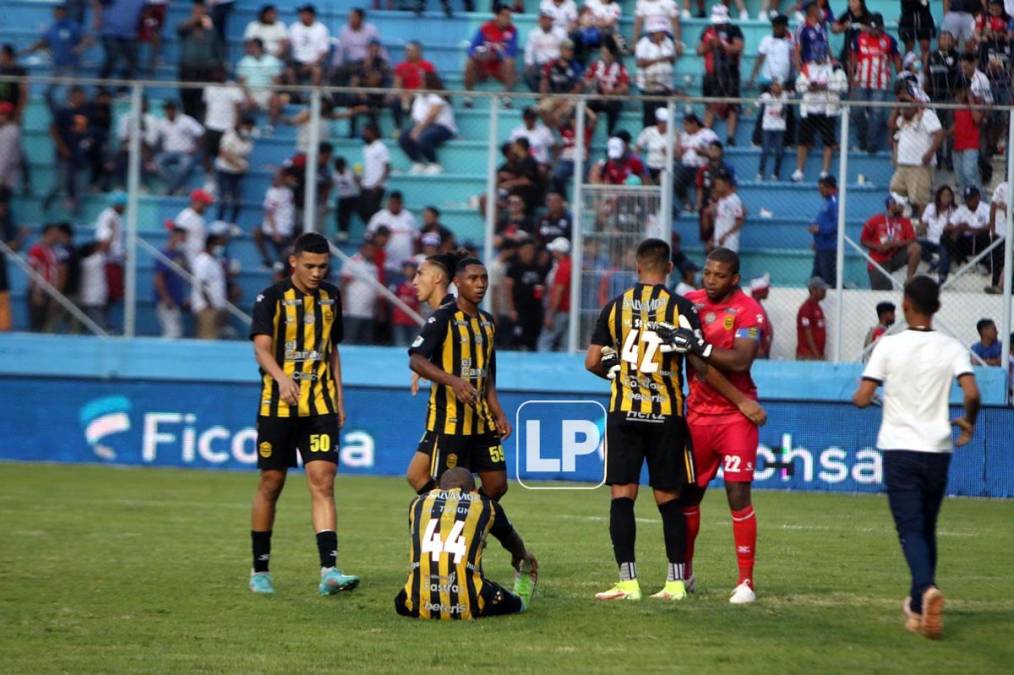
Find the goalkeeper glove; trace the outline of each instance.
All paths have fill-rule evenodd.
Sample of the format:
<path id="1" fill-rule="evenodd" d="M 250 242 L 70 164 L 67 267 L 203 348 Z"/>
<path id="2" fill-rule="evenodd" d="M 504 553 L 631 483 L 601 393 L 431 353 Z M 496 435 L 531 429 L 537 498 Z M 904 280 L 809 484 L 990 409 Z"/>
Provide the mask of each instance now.
<path id="1" fill-rule="evenodd" d="M 706 359 L 710 357 L 713 346 L 705 341 L 700 331 L 692 328 L 686 317 L 680 315 L 678 328 L 664 322 L 656 323 L 656 333 L 663 342 L 659 350 L 666 353 L 673 352 L 683 354 L 689 352 L 702 358 Z"/>
<path id="2" fill-rule="evenodd" d="M 607 374 L 608 380 L 614 380 L 621 369 L 617 352 L 612 347 L 603 347 L 600 360 L 600 364 Z"/>

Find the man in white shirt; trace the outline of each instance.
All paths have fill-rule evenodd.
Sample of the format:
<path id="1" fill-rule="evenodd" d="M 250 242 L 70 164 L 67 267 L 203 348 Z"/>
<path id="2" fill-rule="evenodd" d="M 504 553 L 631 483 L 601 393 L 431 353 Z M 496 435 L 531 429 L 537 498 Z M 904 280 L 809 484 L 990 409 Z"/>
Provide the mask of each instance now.
<path id="1" fill-rule="evenodd" d="M 190 205 L 179 213 L 172 221 L 172 226 L 187 231 L 187 236 L 182 249 L 192 270 L 194 258 L 206 247 L 206 236 L 207 232 L 204 214 L 207 208 L 214 203 L 214 196 L 202 189 L 194 189 L 190 195 Z"/>
<path id="2" fill-rule="evenodd" d="M 794 47 L 792 34 L 788 29 L 788 18 L 784 15 L 778 15 L 772 21 L 772 33 L 763 37 L 757 48 L 757 54 L 747 87 L 752 88 L 759 72 L 761 84 L 769 84 L 776 79 L 784 83 L 791 81 L 792 61 L 792 55 Z"/>
<path id="3" fill-rule="evenodd" d="M 528 107 L 523 112 L 523 124 L 513 129 L 510 135 L 510 141 L 513 142 L 520 138 L 527 138 L 531 155 L 539 164 L 547 166 L 553 162 L 552 151 L 557 142 L 552 131 L 539 120 L 537 111 L 533 107 Z"/>
<path id="4" fill-rule="evenodd" d="M 108 206 L 100 213 L 96 221 L 95 232 L 95 240 L 105 245 L 105 250 L 107 262 L 122 266 L 125 259 L 125 251 L 123 217 L 127 204 L 127 193 L 120 191 L 110 193 L 107 199 Z"/>
<path id="5" fill-rule="evenodd" d="M 792 181 L 799 182 L 805 178 L 804 169 L 809 152 L 819 138 L 823 146 L 821 178 L 829 175 L 832 156 L 838 145 L 837 118 L 841 113 L 840 99 L 842 94 L 848 90 L 848 77 L 842 68 L 826 58 L 823 62 L 807 61 L 803 63 L 795 82 L 796 89 L 802 99 L 799 109 L 800 118 L 797 148 L 796 169 L 792 175 Z"/>
<path id="6" fill-rule="evenodd" d="M 546 14 L 551 18 L 553 27 L 558 29 L 567 35 L 577 27 L 578 11 L 577 6 L 574 0 L 542 0 L 540 4 L 540 14 Z"/>
<path id="7" fill-rule="evenodd" d="M 324 24 L 316 20 L 316 7 L 310 3 L 297 8 L 299 20 L 289 27 L 289 39 L 291 56 L 290 65 L 290 80 L 294 83 L 304 83 L 309 80 L 312 84 L 320 84 L 323 72 L 323 64 L 331 48 L 330 33 Z"/>
<path id="8" fill-rule="evenodd" d="M 543 66 L 559 57 L 561 43 L 568 38 L 564 30 L 554 25 L 552 15 L 543 10 L 539 16 L 537 25 L 526 36 L 524 55 L 524 79 L 529 88 L 534 92 L 538 92 L 542 73 Z"/>
<path id="9" fill-rule="evenodd" d="M 889 186 L 890 191 L 906 196 L 913 205 L 914 214 L 917 218 L 923 209 L 932 199 L 931 191 L 937 152 L 947 134 L 934 111 L 920 104 L 906 88 L 897 94 L 897 100 L 904 105 L 897 117 L 898 131 L 895 135 L 896 169 Z"/>
<path id="10" fill-rule="evenodd" d="M 642 38 L 636 43 L 635 54 L 637 69 L 637 85 L 643 94 L 654 94 L 667 95 L 672 91 L 674 65 L 678 54 L 673 40 L 667 35 L 667 21 L 660 17 L 654 17 L 647 22 L 648 35 Z M 652 115 L 657 102 L 650 102 Z"/>
<path id="11" fill-rule="evenodd" d="M 734 180 L 730 174 L 724 170 L 718 170 L 713 177 L 712 196 L 715 200 L 714 207 L 714 238 L 711 244 L 711 248 L 726 248 L 738 253 L 740 248 L 740 234 L 745 218 L 745 211 L 741 201 L 735 190 Z"/>
<path id="12" fill-rule="evenodd" d="M 967 349 L 956 340 L 932 330 L 933 315 L 940 309 L 938 284 L 927 276 L 918 276 L 905 285 L 903 309 L 908 330 L 879 338 L 852 401 L 862 409 L 874 402 L 877 387 L 883 385 L 883 416 L 876 445 L 883 455 L 883 476 L 889 504 L 912 580 L 910 592 L 903 605 L 906 628 L 932 639 L 941 637 L 943 596 L 936 585 L 935 572 L 937 559 L 936 522 L 947 487 L 948 468 L 954 446 L 963 447 L 973 438 L 980 402 L 980 397 Z M 964 415 L 950 422 L 949 403 L 952 384 L 955 378 L 963 391 Z M 957 440 L 952 442 L 951 425 L 959 430 Z"/>
<path id="13" fill-rule="evenodd" d="M 685 208 L 692 210 L 692 204 L 689 200 L 689 188 L 695 181 L 697 170 L 708 162 L 707 148 L 714 142 L 719 140 L 717 134 L 709 128 L 704 127 L 699 117 L 692 112 L 683 117 L 683 130 L 676 139 L 675 157 L 679 164 L 676 174 L 675 193 L 679 204 L 683 204 Z"/>
<path id="14" fill-rule="evenodd" d="M 420 234 L 415 218 L 411 212 L 404 208 L 402 192 L 393 190 L 388 199 L 388 207 L 376 213 L 370 220 L 366 232 L 374 232 L 381 226 L 386 226 L 390 232 L 390 238 L 385 247 L 385 264 L 386 280 L 390 283 L 395 279 L 400 277 L 401 263 L 414 256 Z"/>
<path id="15" fill-rule="evenodd" d="M 669 118 L 668 109 L 664 107 L 660 107 L 655 110 L 656 125 L 645 127 L 636 138 L 635 149 L 645 157 L 645 161 L 652 179 L 657 183 L 660 175 L 665 166 Z"/>
<path id="16" fill-rule="evenodd" d="M 379 129 L 374 123 L 369 123 L 364 126 L 362 136 L 364 144 L 363 149 L 363 162 L 359 179 L 361 191 L 359 203 L 359 215 L 363 222 L 369 223 L 371 218 L 380 208 L 384 194 L 387 180 L 390 174 L 390 154 L 388 149 L 381 139 Z"/>
<path id="17" fill-rule="evenodd" d="M 277 9 L 272 5 L 265 5 L 259 12 L 257 20 L 251 22 L 246 26 L 243 37 L 244 41 L 249 41 L 255 39 L 261 39 L 264 50 L 269 54 L 280 59 L 284 57 L 288 47 L 288 40 L 289 30 L 278 18 Z"/>
<path id="18" fill-rule="evenodd" d="M 265 50 L 263 42 L 259 37 L 245 41 L 245 55 L 236 64 L 236 73 L 240 83 L 244 86 L 253 104 L 259 109 L 268 112 L 270 125 L 275 125 L 280 117 L 284 100 L 281 93 L 270 87 L 281 83 L 281 77 L 284 71 L 284 65 L 280 59 Z"/>
<path id="19" fill-rule="evenodd" d="M 949 224 L 945 228 L 941 243 L 948 251 L 947 260 L 961 262 L 976 257 L 990 245 L 994 238 L 990 228 L 991 208 L 982 200 L 980 192 L 975 186 L 967 186 L 962 194 L 963 202 L 950 216 Z M 1004 246 L 998 245 L 991 250 L 989 258 L 993 273 L 992 286 L 998 286 L 1003 267 Z M 942 279 L 946 280 L 948 270 L 941 264 L 939 271 Z"/>
<path id="20" fill-rule="evenodd" d="M 168 100 L 163 105 L 165 117 L 161 121 L 159 128 L 162 150 L 154 159 L 167 185 L 167 195 L 177 194 L 187 182 L 196 164 L 199 146 L 197 142 L 204 133 L 204 128 L 194 118 L 179 112 L 174 101 Z"/>
<path id="21" fill-rule="evenodd" d="M 226 132 L 236 127 L 243 106 L 247 104 L 248 100 L 243 88 L 234 82 L 226 81 L 224 69 L 220 69 L 212 75 L 212 80 L 219 84 L 210 84 L 203 89 L 202 98 L 205 105 L 205 132 L 203 137 L 204 145 L 203 161 L 206 174 L 211 175 L 213 160 L 218 157 L 222 138 Z"/>
<path id="22" fill-rule="evenodd" d="M 367 234 L 357 253 L 343 265 L 340 278 L 340 286 L 342 297 L 344 332 L 344 341 L 348 344 L 369 344 L 373 342 L 380 272 L 374 261 L 377 251 L 371 235 Z"/>
<path id="23" fill-rule="evenodd" d="M 197 326 L 196 335 L 197 339 L 219 339 L 224 322 L 227 299 L 225 271 L 221 260 L 224 250 L 222 238 L 213 234 L 206 237 L 205 245 L 191 262 L 191 271 L 194 276 L 191 293 L 191 310 L 195 314 Z"/>
<path id="24" fill-rule="evenodd" d="M 681 36 L 681 28 L 679 11 L 674 0 L 637 0 L 635 7 L 634 22 L 632 38 L 632 44 L 636 45 L 642 37 L 642 31 L 650 31 L 651 27 L 646 29 L 646 24 L 653 19 L 658 19 L 658 24 L 673 40 L 677 48 L 677 53 L 682 54 L 683 48 Z"/>

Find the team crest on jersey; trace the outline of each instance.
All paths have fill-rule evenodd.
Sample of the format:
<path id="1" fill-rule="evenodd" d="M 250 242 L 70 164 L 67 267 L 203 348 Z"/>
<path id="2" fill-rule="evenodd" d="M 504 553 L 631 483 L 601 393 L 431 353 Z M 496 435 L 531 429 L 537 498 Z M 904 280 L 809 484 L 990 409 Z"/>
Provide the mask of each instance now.
<path id="1" fill-rule="evenodd" d="M 726 330 L 732 330 L 735 320 L 734 316 L 729 315 L 725 316 L 723 325 Z"/>
<path id="2" fill-rule="evenodd" d="M 272 451 L 272 446 L 270 442 L 265 441 L 265 442 L 260 443 L 258 450 L 261 457 L 266 458 L 270 458 Z"/>
<path id="3" fill-rule="evenodd" d="M 705 315 L 704 320 L 706 324 L 710 324 L 714 322 L 717 318 L 714 312 L 709 312 Z"/>
<path id="4" fill-rule="evenodd" d="M 445 460 L 447 468 L 456 468 L 458 461 L 457 455 L 452 453 L 447 455 Z"/>

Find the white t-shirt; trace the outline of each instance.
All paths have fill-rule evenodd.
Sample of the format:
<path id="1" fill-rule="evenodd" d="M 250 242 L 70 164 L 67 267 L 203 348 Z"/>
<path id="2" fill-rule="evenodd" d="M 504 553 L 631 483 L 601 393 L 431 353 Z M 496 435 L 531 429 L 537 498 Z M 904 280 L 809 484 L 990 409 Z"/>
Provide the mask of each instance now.
<path id="1" fill-rule="evenodd" d="M 284 237 L 292 237 L 294 231 L 295 215 L 294 192 L 289 186 L 270 186 L 266 192 L 263 207 L 265 211 L 265 218 L 262 224 L 262 231 L 268 235 L 279 234 Z M 269 223 L 266 216 L 269 212 L 273 216 L 274 224 Z"/>
<path id="2" fill-rule="evenodd" d="M 342 303 L 345 315 L 350 317 L 373 319 L 378 295 L 377 287 L 366 279 L 379 280 L 379 271 L 375 263 L 364 258 L 361 253 L 356 252 L 342 267 L 341 278 L 344 288 L 342 296 Z"/>
<path id="3" fill-rule="evenodd" d="M 160 122 L 160 134 L 162 141 L 162 149 L 166 152 L 193 153 L 197 148 L 196 140 L 204 135 L 204 128 L 194 118 L 178 112 L 175 119 L 171 121 L 164 117 Z"/>
<path id="4" fill-rule="evenodd" d="M 637 85 L 643 92 L 648 91 L 657 92 L 661 87 L 670 92 L 672 86 L 674 65 L 673 61 L 662 61 L 644 68 L 638 67 L 637 72 Z M 676 57 L 675 46 L 672 40 L 666 36 L 660 44 L 655 43 L 647 36 L 640 39 L 637 43 L 635 51 L 636 60 L 648 60 L 666 57 Z"/>
<path id="5" fill-rule="evenodd" d="M 346 170 L 340 173 L 336 171 L 332 175 L 332 182 L 335 189 L 336 196 L 340 199 L 358 197 L 361 191 L 352 171 L 346 168 Z"/>
<path id="6" fill-rule="evenodd" d="M 108 252 L 109 262 L 123 262 L 125 255 L 123 216 L 112 207 L 106 207 L 99 215 L 96 222 L 95 233 L 96 241 L 110 241 Z"/>
<path id="7" fill-rule="evenodd" d="M 708 162 L 707 149 L 712 142 L 719 140 L 717 135 L 711 128 L 701 127 L 698 131 L 692 134 L 685 131 L 679 132 L 679 146 L 683 149 L 680 161 L 684 166 L 700 167 Z"/>
<path id="8" fill-rule="evenodd" d="M 145 113 L 142 115 L 141 128 L 141 140 L 143 144 L 152 147 L 158 145 L 161 123 L 162 120 L 151 113 Z M 128 114 L 124 114 L 118 119 L 117 126 L 116 137 L 124 148 L 128 147 L 130 132 L 130 126 L 132 119 L 132 115 Z"/>
<path id="9" fill-rule="evenodd" d="M 549 164 L 552 160 L 551 151 L 556 142 L 553 132 L 541 122 L 537 122 L 534 128 L 530 129 L 522 125 L 511 131 L 510 140 L 514 141 L 521 137 L 528 140 L 532 157 L 540 164 Z"/>
<path id="10" fill-rule="evenodd" d="M 607 2 L 603 0 L 585 0 L 584 7 L 589 8 L 591 14 L 597 21 L 601 21 L 605 20 L 613 22 L 618 22 L 622 14 L 622 8 L 618 2 Z"/>
<path id="11" fill-rule="evenodd" d="M 288 38 L 289 32 L 285 25 L 278 21 L 272 24 L 264 24 L 257 21 L 251 21 L 247 26 L 244 32 L 244 41 L 258 38 L 263 42 L 264 50 L 268 53 L 278 57 L 282 56 L 282 48 L 281 43 Z"/>
<path id="12" fill-rule="evenodd" d="M 792 63 L 791 57 L 793 48 L 793 42 L 790 33 L 784 38 L 777 38 L 772 35 L 767 35 L 763 37 L 757 49 L 757 53 L 766 56 L 761 71 L 763 81 L 770 82 L 777 77 L 783 84 L 788 81 L 791 73 Z"/>
<path id="13" fill-rule="evenodd" d="M 720 239 L 735 228 L 737 219 L 745 216 L 742 202 L 737 194 L 733 192 L 717 201 L 714 229 L 714 242 L 716 246 L 722 246 L 735 252 L 739 251 L 741 230 L 727 237 L 723 243 Z"/>
<path id="14" fill-rule="evenodd" d="M 105 270 L 106 256 L 102 251 L 98 250 L 80 260 L 80 302 L 83 307 L 102 307 L 106 305 L 108 298 L 108 290 Z"/>
<path id="15" fill-rule="evenodd" d="M 457 128 L 452 108 L 445 99 L 438 95 L 432 94 L 419 94 L 414 97 L 411 111 L 411 115 L 414 122 L 418 123 L 424 121 L 434 106 L 438 106 L 440 111 L 432 122 L 449 130 L 453 134 L 457 134 Z"/>
<path id="16" fill-rule="evenodd" d="M 897 165 L 919 166 L 923 165 L 923 156 L 931 148 L 934 134 L 943 128 L 935 112 L 925 107 L 921 112 L 917 112 L 911 121 L 905 120 L 901 114 L 897 119 Z M 935 156 L 931 161 L 931 166 L 936 164 Z"/>
<path id="17" fill-rule="evenodd" d="M 951 224 L 966 224 L 977 230 L 987 230 L 989 226 L 989 222 L 990 208 L 981 198 L 977 208 L 973 211 L 964 204 L 958 206 L 951 216 L 950 221 Z"/>
<path id="18" fill-rule="evenodd" d="M 786 131 L 786 103 L 788 96 L 784 91 L 777 97 L 767 92 L 761 94 L 760 101 L 763 110 L 762 129 L 766 131 Z"/>
<path id="19" fill-rule="evenodd" d="M 191 266 L 196 256 L 204 250 L 207 237 L 205 221 L 202 215 L 198 213 L 188 206 L 175 217 L 174 225 L 187 231 L 187 237 L 183 245 L 183 250 Z"/>
<path id="20" fill-rule="evenodd" d="M 211 85 L 204 88 L 203 93 L 203 100 L 206 105 L 205 120 L 205 127 L 210 130 L 220 131 L 224 132 L 235 127 L 237 120 L 237 106 L 246 100 L 240 87 L 232 82 L 219 85 Z"/>
<path id="21" fill-rule="evenodd" d="M 360 183 L 364 189 L 372 189 L 383 185 L 386 168 L 390 163 L 390 154 L 383 142 L 378 139 L 363 147 L 363 171 Z"/>
<path id="22" fill-rule="evenodd" d="M 878 340 L 862 377 L 883 383 L 884 391 L 883 417 L 876 445 L 882 450 L 902 450 L 940 453 L 951 452 L 953 448 L 949 409 L 950 394 L 954 378 L 973 373 L 968 350 L 956 340 L 938 332 L 909 329 L 895 335 L 886 335 Z"/>
<path id="23" fill-rule="evenodd" d="M 563 29 L 554 25 L 549 32 L 543 31 L 541 27 L 537 26 L 526 35 L 524 54 L 524 66 L 540 66 L 559 57 L 560 53 L 560 45 L 567 36 Z"/>
<path id="24" fill-rule="evenodd" d="M 645 153 L 645 160 L 648 167 L 652 169 L 661 169 L 665 167 L 666 147 L 666 137 L 659 129 L 657 125 L 653 125 L 645 128 L 641 131 L 636 140 L 636 146 L 638 150 Z"/>
<path id="25" fill-rule="evenodd" d="M 679 16 L 679 12 L 676 3 L 672 0 L 637 0 L 635 7 L 635 16 L 646 20 L 653 17 L 662 17 L 668 19 Z"/>
<path id="26" fill-rule="evenodd" d="M 1003 206 L 1007 205 L 1008 201 L 1008 185 L 1007 181 L 1003 181 L 996 186 L 992 194 L 991 204 L 999 204 Z"/>
<path id="27" fill-rule="evenodd" d="M 391 232 L 390 238 L 385 248 L 386 255 L 385 266 L 387 270 L 400 270 L 402 262 L 412 257 L 415 251 L 415 244 L 420 235 L 417 227 L 415 218 L 409 210 L 404 208 L 396 215 L 391 213 L 389 209 L 385 208 L 373 215 L 367 228 L 367 232 L 372 232 L 382 225 L 387 226 Z"/>
<path id="28" fill-rule="evenodd" d="M 817 115 L 838 116 L 841 111 L 840 101 L 842 93 L 848 90 L 848 77 L 843 69 L 833 67 L 831 63 L 821 63 L 811 62 L 803 65 L 802 71 L 796 79 L 796 91 L 801 94 L 800 117 L 804 118 L 811 114 Z M 810 82 L 825 85 L 827 89 L 815 90 L 810 90 Z"/>
<path id="29" fill-rule="evenodd" d="M 565 0 L 558 5 L 551 0 L 542 0 L 539 9 L 539 13 L 545 13 L 551 16 L 553 20 L 553 25 L 565 31 L 569 30 L 571 24 L 577 21 L 578 13 L 577 6 L 574 0 Z"/>
<path id="30" fill-rule="evenodd" d="M 253 149 L 253 141 L 251 137 L 243 138 L 234 128 L 225 132 L 220 145 L 220 154 L 215 160 L 214 165 L 215 169 L 224 172 L 234 174 L 243 174 L 249 170 L 249 157 Z M 222 155 L 223 151 L 229 153 L 233 158 L 233 162 L 227 162 Z"/>
<path id="31" fill-rule="evenodd" d="M 921 221 L 926 227 L 926 239 L 932 243 L 938 244 L 945 228 L 951 221 L 952 216 L 954 212 L 953 208 L 949 209 L 942 214 L 938 214 L 936 204 L 932 203 L 925 208 L 921 217 Z"/>
<path id="32" fill-rule="evenodd" d="M 206 251 L 202 251 L 194 257 L 191 266 L 191 270 L 195 279 L 191 289 L 191 310 L 196 313 L 206 308 L 223 309 L 226 303 L 226 280 L 222 262 Z"/>
<path id="33" fill-rule="evenodd" d="M 330 34 L 324 23 L 316 21 L 308 27 L 298 20 L 289 27 L 288 34 L 293 57 L 297 61 L 302 64 L 314 64 L 330 50 Z"/>
<path id="34" fill-rule="evenodd" d="M 976 68 L 969 84 L 969 89 L 972 94 L 987 104 L 992 104 L 994 101 L 989 78 L 981 71 Z"/>

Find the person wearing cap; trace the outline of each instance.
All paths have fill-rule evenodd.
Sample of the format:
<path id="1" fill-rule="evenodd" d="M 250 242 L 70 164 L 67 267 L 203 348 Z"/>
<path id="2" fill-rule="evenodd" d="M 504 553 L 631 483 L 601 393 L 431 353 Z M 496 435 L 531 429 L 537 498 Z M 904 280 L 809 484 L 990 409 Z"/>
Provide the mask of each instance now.
<path id="1" fill-rule="evenodd" d="M 849 62 L 852 99 L 860 103 L 867 102 L 884 103 L 887 99 L 893 83 L 892 65 L 897 72 L 902 72 L 902 60 L 894 38 L 884 32 L 884 20 L 881 14 L 875 13 L 870 16 L 868 24 L 855 36 L 852 48 L 852 57 Z M 855 105 L 852 109 L 852 119 L 856 126 L 859 149 L 874 154 L 882 148 L 883 142 L 885 107 Z"/>
<path id="2" fill-rule="evenodd" d="M 827 335 L 826 318 L 820 303 L 825 298 L 829 287 L 827 283 L 820 277 L 812 277 L 808 283 L 808 297 L 802 304 L 797 313 L 797 337 L 796 360 L 804 361 L 825 361 L 825 351 Z"/>
<path id="3" fill-rule="evenodd" d="M 896 151 L 896 170 L 890 181 L 889 189 L 907 198 L 913 205 L 914 212 L 917 217 L 930 200 L 937 151 L 941 146 L 946 134 L 935 112 L 923 104 L 909 90 L 902 90 L 897 95 L 898 102 L 905 104 L 897 118 Z"/>
<path id="4" fill-rule="evenodd" d="M 168 195 L 175 195 L 182 189 L 189 179 L 196 165 L 199 147 L 197 142 L 205 133 L 202 125 L 189 115 L 179 112 L 176 103 L 172 100 L 168 100 L 163 104 L 164 118 L 160 121 L 158 132 L 162 150 L 155 156 L 155 163 L 166 184 Z"/>
<path id="5" fill-rule="evenodd" d="M 635 49 L 635 56 L 637 68 L 637 86 L 641 94 L 647 96 L 669 96 L 673 90 L 674 65 L 679 55 L 675 43 L 667 34 L 669 23 L 664 17 L 654 16 L 646 22 L 646 30 L 648 34 L 638 40 Z M 643 104 L 642 125 L 646 127 L 654 123 L 654 111 L 660 105 L 659 101 L 645 100 Z"/>
<path id="6" fill-rule="evenodd" d="M 991 209 L 982 199 L 978 188 L 969 185 L 963 192 L 963 203 L 954 212 L 941 240 L 944 246 L 948 247 L 950 261 L 962 262 L 977 255 L 988 247 L 995 238 L 995 228 L 991 227 L 990 214 Z M 989 262 L 992 272 L 991 287 L 999 287 L 1003 265 L 1003 244 L 993 247 L 989 257 Z M 942 278 L 946 279 L 947 270 L 939 269 Z"/>
<path id="7" fill-rule="evenodd" d="M 127 194 L 122 191 L 117 191 L 110 194 L 107 198 L 107 206 L 98 215 L 95 226 L 95 240 L 102 245 L 106 256 L 106 274 L 108 286 L 108 298 L 111 303 L 122 299 L 124 288 L 124 266 L 126 254 L 125 245 L 125 233 L 123 217 L 127 206 Z"/>
<path id="8" fill-rule="evenodd" d="M 773 327 L 762 301 L 769 297 L 770 289 L 770 274 L 766 273 L 760 277 L 751 280 L 749 284 L 750 294 L 760 308 L 763 320 L 759 328 L 760 334 L 760 343 L 756 358 L 765 359 L 770 359 L 773 340 Z"/>
<path id="9" fill-rule="evenodd" d="M 321 84 L 324 62 L 331 49 L 331 37 L 328 28 L 316 18 L 316 7 L 311 4 L 304 4 L 297 9 L 298 20 L 288 27 L 288 41 L 290 46 L 289 81 L 297 85 L 308 81 L 314 84 Z"/>
<path id="10" fill-rule="evenodd" d="M 676 171 L 674 191 L 677 199 L 674 204 L 676 212 L 683 208 L 689 211 L 695 210 L 689 199 L 689 188 L 695 184 L 696 177 L 699 169 L 709 162 L 709 148 L 712 143 L 718 141 L 718 137 L 713 130 L 703 125 L 699 117 L 692 112 L 684 116 L 682 122 L 683 130 L 677 135 L 674 155 L 679 164 Z"/>
<path id="11" fill-rule="evenodd" d="M 536 92 L 540 90 L 543 66 L 558 57 L 560 53 L 560 44 L 568 37 L 564 30 L 554 25 L 552 15 L 545 11 L 540 13 L 535 26 L 530 30 L 525 39 L 524 56 L 524 80 L 531 91 Z"/>
<path id="12" fill-rule="evenodd" d="M 195 189 L 190 194 L 189 206 L 182 210 L 173 220 L 173 226 L 183 229 L 188 233 L 184 246 L 184 251 L 191 266 L 194 259 L 204 248 L 206 243 L 207 229 L 204 215 L 207 210 L 214 202 L 214 197 L 208 192 L 202 189 Z"/>
<path id="13" fill-rule="evenodd" d="M 808 230 L 813 236 L 814 259 L 811 277 L 819 277 L 829 284 L 836 285 L 838 213 L 838 201 L 837 182 L 835 176 L 829 175 L 818 180 L 818 190 L 823 202 L 813 222 L 809 225 Z"/>
<path id="14" fill-rule="evenodd" d="M 704 58 L 704 75 L 702 79 L 702 93 L 704 97 L 725 98 L 740 98 L 740 58 L 745 45 L 744 36 L 739 27 L 730 23 L 728 9 L 724 4 L 716 3 L 711 10 L 710 25 L 702 32 L 696 53 Z M 734 146 L 740 107 L 738 103 L 722 103 L 708 103 L 704 119 L 705 126 L 712 127 L 715 117 L 726 120 L 727 145 Z"/>
<path id="15" fill-rule="evenodd" d="M 642 31 L 648 23 L 656 21 L 667 23 L 666 32 L 672 37 L 677 47 L 677 52 L 682 55 L 683 47 L 679 9 L 675 0 L 637 0 L 634 13 L 634 22 L 631 43 L 635 45 L 642 36 Z M 743 0 L 738 0 L 741 5 Z M 699 0 L 702 4 L 703 0 Z"/>
<path id="16" fill-rule="evenodd" d="M 769 35 L 764 36 L 758 46 L 754 63 L 747 85 L 752 89 L 759 73 L 762 85 L 769 84 L 776 79 L 786 85 L 790 82 L 792 75 L 793 38 L 788 29 L 788 17 L 782 14 L 778 14 L 771 19 L 772 31 Z"/>
<path id="17" fill-rule="evenodd" d="M 553 265 L 547 276 L 548 293 L 542 331 L 539 335 L 536 349 L 541 352 L 559 351 L 565 348 L 569 324 L 572 266 L 572 260 L 570 254 L 571 245 L 568 239 L 561 236 L 552 240 L 546 247 L 553 259 Z"/>
<path id="18" fill-rule="evenodd" d="M 187 265 L 187 258 L 182 248 L 187 238 L 187 231 L 177 227 L 170 221 L 166 243 L 160 252 L 163 257 L 154 259 L 153 290 L 156 307 L 156 316 L 161 329 L 161 336 L 165 338 L 181 338 L 183 334 L 182 308 L 188 303 L 185 295 L 186 281 L 169 263 L 173 263 L 185 269 Z"/>
<path id="19" fill-rule="evenodd" d="M 257 17 L 245 27 L 243 37 L 244 43 L 256 39 L 261 40 L 263 48 L 266 53 L 279 59 L 283 59 L 286 55 L 288 48 L 288 29 L 283 22 L 279 21 L 277 8 L 273 5 L 267 4 L 258 9 Z"/>
<path id="20" fill-rule="evenodd" d="M 600 161 L 593 165 L 589 174 L 589 183 L 616 185 L 626 185 L 631 176 L 635 176 L 643 182 L 648 175 L 643 164 L 640 159 L 631 153 L 626 153 L 625 145 L 620 138 L 612 137 L 607 141 L 607 157 L 604 162 Z"/>
<path id="21" fill-rule="evenodd" d="M 477 30 L 468 47 L 468 58 L 464 74 L 464 87 L 467 92 L 473 90 L 476 83 L 492 77 L 501 82 L 508 93 L 512 90 L 516 79 L 515 62 L 518 50 L 518 41 L 517 28 L 512 22 L 511 8 L 504 3 L 497 6 L 494 18 L 486 22 Z M 465 108 L 473 107 L 473 99 L 467 95 L 462 102 Z M 512 103 L 509 97 L 505 95 L 502 100 L 505 107 L 510 108 Z"/>
<path id="22" fill-rule="evenodd" d="M 590 65 L 584 76 L 586 86 L 592 92 L 603 96 L 620 97 L 630 93 L 630 79 L 629 74 L 620 57 L 620 52 L 614 39 L 607 36 L 599 51 L 599 58 Z M 623 101 L 618 98 L 599 98 L 589 100 L 587 104 L 589 109 L 596 113 L 605 113 L 607 122 L 607 133 L 612 135 L 616 128 L 623 108 Z"/>
<path id="23" fill-rule="evenodd" d="M 870 261 L 867 267 L 872 289 L 889 291 L 895 288 L 891 273 L 903 268 L 907 269 L 906 280 L 910 280 L 915 276 L 922 254 L 922 250 L 916 239 L 916 234 L 910 220 L 903 215 L 907 200 L 901 195 L 893 192 L 885 199 L 886 211 L 873 216 L 864 224 L 860 239 L 861 243 L 868 251 Z"/>
<path id="24" fill-rule="evenodd" d="M 635 145 L 635 150 L 644 155 L 648 170 L 653 182 L 657 183 L 662 172 L 665 168 L 669 116 L 668 109 L 664 107 L 660 107 L 655 110 L 656 123 L 643 129 L 638 136 Z"/>

